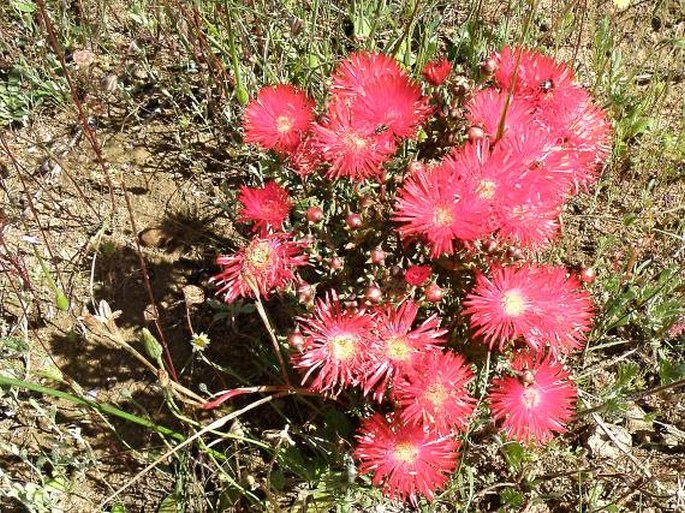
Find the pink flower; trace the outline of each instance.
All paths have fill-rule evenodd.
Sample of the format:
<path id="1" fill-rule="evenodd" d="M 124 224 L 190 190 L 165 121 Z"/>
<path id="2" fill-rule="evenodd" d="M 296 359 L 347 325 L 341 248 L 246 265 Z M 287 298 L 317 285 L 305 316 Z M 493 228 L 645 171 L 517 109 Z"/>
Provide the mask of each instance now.
<path id="1" fill-rule="evenodd" d="M 376 309 L 374 337 L 369 349 L 369 357 L 364 374 L 363 387 L 364 393 L 368 394 L 375 389 L 374 398 L 380 402 L 384 395 L 387 387 L 393 377 L 410 371 L 418 357 L 427 351 L 433 351 L 437 349 L 436 344 L 444 343 L 443 337 L 447 331 L 439 329 L 439 320 L 436 314 L 431 316 L 418 326 L 412 329 L 419 309 L 417 304 L 412 301 L 406 301 L 396 308 L 389 305 Z"/>
<path id="2" fill-rule="evenodd" d="M 439 432 L 445 432 L 453 428 L 463 428 L 468 425 L 475 406 L 475 401 L 469 394 L 465 387 L 473 378 L 473 374 L 462 356 L 451 353 L 432 352 L 424 354 L 422 360 L 414 367 L 414 371 L 395 381 L 392 388 L 392 395 L 401 409 L 401 419 L 408 424 L 425 425 Z"/>
<path id="3" fill-rule="evenodd" d="M 563 96 L 568 89 L 574 87 L 574 75 L 572 70 L 567 64 L 558 62 L 542 53 L 521 48 L 504 47 L 500 52 L 494 54 L 493 57 L 497 63 L 497 68 L 494 76 L 495 80 L 503 90 L 508 90 L 514 77 L 517 59 L 519 59 L 518 71 L 514 90 L 518 93 L 536 99 L 550 95 Z"/>
<path id="4" fill-rule="evenodd" d="M 521 188 L 509 189 L 506 201 L 497 207 L 497 223 L 499 237 L 524 247 L 532 249 L 539 249 L 559 234 L 559 222 L 560 206 L 558 197 L 536 194 L 536 191 Z"/>
<path id="5" fill-rule="evenodd" d="M 364 94 L 367 84 L 380 78 L 389 76 L 406 77 L 405 73 L 391 56 L 379 53 L 367 52 L 357 52 L 349 55 L 347 59 L 340 62 L 333 72 L 331 88 L 334 96 L 342 96 L 351 97 Z"/>
<path id="6" fill-rule="evenodd" d="M 567 194 L 571 193 L 571 186 L 574 181 L 574 169 L 577 165 L 577 158 L 574 151 L 570 151 L 559 142 L 559 138 L 550 130 L 538 123 L 533 123 L 521 127 L 511 132 L 498 144 L 497 151 L 510 156 L 510 160 L 516 163 L 519 172 L 516 180 L 521 189 L 532 192 L 549 201 L 561 203 Z"/>
<path id="7" fill-rule="evenodd" d="M 429 83 L 434 86 L 438 86 L 445 82 L 452 70 L 452 66 L 450 62 L 447 58 L 443 57 L 439 59 L 430 61 L 423 68 L 422 74 Z"/>
<path id="8" fill-rule="evenodd" d="M 427 98 L 422 96 L 420 87 L 412 82 L 405 75 L 386 75 L 365 84 L 363 94 L 354 99 L 352 106 L 353 118 L 374 131 L 381 131 L 386 129 L 394 136 L 400 138 L 414 137 L 418 128 L 426 119 L 431 111 Z"/>
<path id="9" fill-rule="evenodd" d="M 301 353 L 293 356 L 294 366 L 304 371 L 303 385 L 312 378 L 309 389 L 318 392 L 329 392 L 335 395 L 344 388 L 358 384 L 368 356 L 368 346 L 372 336 L 373 318 L 364 312 L 343 307 L 334 291 L 324 299 L 317 300 L 314 311 L 309 316 L 300 318 L 301 330 L 306 339 Z"/>
<path id="10" fill-rule="evenodd" d="M 424 284 L 432 274 L 432 270 L 430 266 L 426 265 L 422 266 L 416 265 L 410 265 L 405 274 L 405 280 L 409 285 L 416 286 L 420 286 Z"/>
<path id="11" fill-rule="evenodd" d="M 574 88 L 568 92 L 553 105 L 541 110 L 537 117 L 540 124 L 554 136 L 561 147 L 565 149 L 571 160 L 571 182 L 578 187 L 585 187 L 594 182 L 599 174 L 599 169 L 609 155 L 611 144 L 611 126 L 604 111 L 592 103 L 588 93 L 579 88 Z"/>
<path id="12" fill-rule="evenodd" d="M 283 222 L 287 219 L 290 212 L 291 204 L 287 191 L 271 180 L 263 187 L 254 188 L 242 186 L 238 198 L 241 205 L 238 220 L 242 222 L 254 222 L 253 231 L 258 231 L 264 236 L 270 229 L 281 230 Z"/>
<path id="13" fill-rule="evenodd" d="M 264 87 L 260 90 L 256 99 L 252 100 L 246 108 L 243 123 L 246 142 L 256 144 L 265 149 L 272 149 L 280 153 L 288 153 L 295 149 L 301 139 L 309 128 L 314 117 L 314 104 L 303 92 L 289 85 L 281 84 L 270 87 Z"/>
<path id="14" fill-rule="evenodd" d="M 430 500 L 434 498 L 434 491 L 446 484 L 449 476 L 456 468 L 460 443 L 449 436 L 436 435 L 420 426 L 402 424 L 396 419 L 387 420 L 378 413 L 364 421 L 357 436 L 357 447 L 354 454 L 360 462 L 359 471 L 363 474 L 373 473 L 373 485 L 382 485 L 384 493 L 394 498 L 407 499 L 416 506 L 420 495 Z"/>
<path id="15" fill-rule="evenodd" d="M 272 291 L 282 289 L 290 285 L 295 277 L 294 271 L 296 267 L 307 265 L 307 256 L 301 254 L 305 247 L 303 243 L 292 241 L 290 233 L 277 233 L 260 237 L 255 237 L 248 245 L 232 255 L 223 255 L 218 257 L 216 261 L 222 268 L 221 272 L 209 280 L 219 286 L 217 293 L 225 295 L 225 301 L 230 304 L 239 297 L 254 298 L 257 291 L 261 297 L 267 298 Z"/>
<path id="16" fill-rule="evenodd" d="M 548 266 L 541 266 L 538 271 L 540 280 L 546 283 L 545 288 L 547 299 L 541 307 L 546 322 L 540 323 L 539 327 L 525 334 L 526 343 L 534 350 L 541 351 L 547 346 L 555 356 L 568 354 L 582 348 L 592 327 L 594 315 L 594 307 L 590 294 L 583 288 L 577 275 L 573 274 L 569 276 L 566 269 L 562 267 Z"/>
<path id="17" fill-rule="evenodd" d="M 323 123 L 314 125 L 313 130 L 313 146 L 330 165 L 327 175 L 332 178 L 347 177 L 356 180 L 361 180 L 379 176 L 383 174 L 382 164 L 391 158 L 397 149 L 392 138 L 388 133 L 377 134 L 367 126 L 357 123 L 345 101 L 335 101 L 329 107 L 328 117 Z"/>
<path id="18" fill-rule="evenodd" d="M 591 327 L 592 317 L 592 303 L 588 293 L 583 290 L 575 277 L 566 278 L 566 269 L 549 266 L 524 265 L 519 268 L 509 267 L 494 269 L 492 280 L 481 274 L 477 277 L 475 289 L 464 300 L 464 313 L 471 316 L 471 326 L 491 347 L 497 344 L 501 350 L 506 343 L 522 337 L 532 349 L 538 351 L 548 347 L 555 354 L 566 354 L 580 347 Z"/>
<path id="19" fill-rule="evenodd" d="M 473 192 L 450 165 L 443 164 L 434 168 L 418 170 L 406 179 L 404 185 L 398 192 L 393 220 L 403 224 L 397 229 L 402 237 L 419 236 L 427 240 L 431 250 L 431 257 L 437 257 L 444 253 L 453 254 L 453 243 L 454 239 L 472 240 L 484 234 L 483 205 L 474 196 Z"/>
<path id="20" fill-rule="evenodd" d="M 509 91 L 499 91 L 490 88 L 479 91 L 468 103 L 466 116 L 470 123 L 483 129 L 486 135 L 494 141 L 506 103 Z M 507 109 L 503 133 L 504 137 L 532 123 L 533 119 L 533 106 L 516 96 L 511 96 Z"/>
<path id="21" fill-rule="evenodd" d="M 508 376 L 493 380 L 490 396 L 490 401 L 493 417 L 501 423 L 506 432 L 508 438 L 523 442 L 543 443 L 551 439 L 555 433 L 563 433 L 566 429 L 566 424 L 574 417 L 574 405 L 577 395 L 577 387 L 562 366 L 548 356 L 539 356 L 529 352 L 517 353 L 512 366 L 518 375 L 514 377 Z"/>
<path id="22" fill-rule="evenodd" d="M 323 158 L 319 151 L 315 146 L 313 136 L 309 132 L 298 144 L 288 157 L 288 162 L 290 166 L 299 176 L 304 177 L 313 173 L 323 162 Z"/>

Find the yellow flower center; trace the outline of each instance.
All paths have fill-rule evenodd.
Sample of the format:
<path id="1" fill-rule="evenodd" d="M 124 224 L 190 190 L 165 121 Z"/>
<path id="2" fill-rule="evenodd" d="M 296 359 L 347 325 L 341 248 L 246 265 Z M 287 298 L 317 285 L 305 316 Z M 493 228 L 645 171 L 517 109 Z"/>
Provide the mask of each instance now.
<path id="1" fill-rule="evenodd" d="M 532 387 L 526 387 L 523 392 L 522 397 L 522 401 L 525 407 L 529 409 L 536 407 L 540 401 L 540 394 L 538 390 Z"/>
<path id="2" fill-rule="evenodd" d="M 393 336 L 386 343 L 386 356 L 392 360 L 405 361 L 409 359 L 412 349 L 408 343 L 406 337 L 402 336 Z"/>
<path id="3" fill-rule="evenodd" d="M 442 383 L 435 383 L 428 387 L 428 388 L 424 395 L 424 397 L 432 403 L 436 407 L 441 406 L 445 401 L 449 395 L 447 390 Z"/>
<path id="4" fill-rule="evenodd" d="M 408 442 L 403 442 L 396 445 L 394 453 L 396 460 L 406 463 L 413 463 L 416 459 L 418 455 L 418 449 L 412 444 Z"/>
<path id="5" fill-rule="evenodd" d="M 347 132 L 343 137 L 343 141 L 348 148 L 359 151 L 365 149 L 368 145 L 368 140 L 365 138 L 353 132 Z"/>
<path id="6" fill-rule="evenodd" d="M 331 348 L 334 359 L 341 361 L 351 358 L 356 353 L 358 338 L 349 334 L 340 334 L 342 335 L 337 335 L 331 338 L 330 343 Z"/>
<path id="7" fill-rule="evenodd" d="M 294 121 L 292 117 L 287 115 L 282 115 L 277 117 L 275 121 L 276 129 L 280 134 L 284 134 L 291 130 L 294 124 Z"/>
<path id="8" fill-rule="evenodd" d="M 454 216 L 451 210 L 448 206 L 440 205 L 435 207 L 433 218 L 433 223 L 440 227 L 451 225 L 454 220 Z"/>
<path id="9" fill-rule="evenodd" d="M 513 289 L 504 293 L 502 300 L 502 304 L 504 312 L 507 316 L 514 317 L 518 316 L 524 313 L 527 307 L 525 299 L 519 290 Z"/>
<path id="10" fill-rule="evenodd" d="M 495 193 L 496 186 L 494 181 L 490 180 L 482 180 L 479 184 L 476 192 L 477 192 L 478 196 L 484 199 L 492 199 Z"/>
<path id="11" fill-rule="evenodd" d="M 248 267 L 254 270 L 262 271 L 268 265 L 272 254 L 272 249 L 268 242 L 252 242 L 247 248 L 245 254 L 245 260 Z"/>

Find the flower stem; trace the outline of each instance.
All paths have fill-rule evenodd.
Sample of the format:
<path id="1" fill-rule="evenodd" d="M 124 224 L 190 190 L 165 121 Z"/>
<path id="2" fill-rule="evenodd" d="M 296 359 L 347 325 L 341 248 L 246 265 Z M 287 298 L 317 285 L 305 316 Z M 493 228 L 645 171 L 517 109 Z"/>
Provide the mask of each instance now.
<path id="1" fill-rule="evenodd" d="M 289 388 L 292 386 L 290 382 L 287 370 L 277 337 L 273 328 L 269 320 L 260 297 L 259 294 L 255 294 L 256 299 L 255 302 L 257 310 L 270 336 L 270 338 L 273 344 L 274 350 L 278 360 L 284 382 Z"/>

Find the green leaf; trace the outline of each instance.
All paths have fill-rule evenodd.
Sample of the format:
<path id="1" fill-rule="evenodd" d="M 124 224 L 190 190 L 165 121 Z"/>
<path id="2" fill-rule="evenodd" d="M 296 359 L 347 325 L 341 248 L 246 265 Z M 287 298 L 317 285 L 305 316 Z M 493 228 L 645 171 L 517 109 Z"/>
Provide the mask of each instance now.
<path id="1" fill-rule="evenodd" d="M 524 447 L 520 444 L 516 442 L 511 442 L 513 443 L 508 443 L 502 447 L 502 451 L 510 467 L 515 471 L 519 470 L 525 458 L 525 451 Z"/>
<path id="2" fill-rule="evenodd" d="M 679 380 L 685 378 L 685 362 L 674 363 L 667 359 L 660 360 L 659 373 L 662 386 Z"/>
<path id="3" fill-rule="evenodd" d="M 110 511 L 110 513 L 127 513 L 127 509 L 126 508 L 122 503 L 119 503 L 114 505 Z"/>
<path id="4" fill-rule="evenodd" d="M 174 495 L 169 495 L 161 502 L 157 510 L 157 513 L 183 513 L 184 509 L 181 503 L 179 503 Z"/>
<path id="5" fill-rule="evenodd" d="M 37 10 L 36 4 L 27 0 L 11 0 L 10 5 L 15 9 L 20 12 L 25 13 L 33 13 Z"/>

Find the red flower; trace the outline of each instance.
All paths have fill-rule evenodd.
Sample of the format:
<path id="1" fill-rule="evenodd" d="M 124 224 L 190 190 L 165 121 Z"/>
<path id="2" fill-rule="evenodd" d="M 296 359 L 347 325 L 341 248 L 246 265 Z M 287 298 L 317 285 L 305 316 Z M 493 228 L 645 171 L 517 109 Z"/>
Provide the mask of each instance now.
<path id="1" fill-rule="evenodd" d="M 405 274 L 405 280 L 409 285 L 416 286 L 420 286 L 424 284 L 428 279 L 431 275 L 432 271 L 431 267 L 427 265 L 422 266 L 416 265 L 410 265 Z"/>
<path id="2" fill-rule="evenodd" d="M 376 134 L 373 130 L 356 122 L 349 108 L 344 101 L 336 101 L 330 105 L 328 118 L 324 123 L 315 125 L 313 129 L 314 137 L 313 145 L 331 166 L 327 174 L 330 178 L 337 178 L 343 176 L 356 180 L 361 180 L 379 176 L 383 173 L 382 164 L 391 158 L 397 149 L 392 138 L 388 133 Z"/>
<path id="3" fill-rule="evenodd" d="M 568 379 L 569 375 L 560 365 L 548 356 L 544 357 L 537 356 L 529 352 L 518 353 L 512 365 L 518 376 L 514 377 L 508 376 L 493 380 L 490 400 L 493 417 L 501 423 L 506 432 L 508 438 L 524 442 L 535 442 L 542 443 L 551 439 L 554 433 L 561 433 L 565 431 L 565 425 L 574 417 L 574 405 L 577 395 L 577 388 L 574 382 Z"/>
<path id="4" fill-rule="evenodd" d="M 322 300 L 318 300 L 314 310 L 310 316 L 301 319 L 301 330 L 306 340 L 301 354 L 293 356 L 294 367 L 304 370 L 303 385 L 314 375 L 309 387 L 312 391 L 329 392 L 336 394 L 344 388 L 358 384 L 368 355 L 368 347 L 373 325 L 373 318 L 362 311 L 344 308 L 334 292 Z"/>
<path id="5" fill-rule="evenodd" d="M 459 442 L 448 436 L 436 435 L 420 426 L 403 425 L 396 419 L 387 420 L 378 413 L 364 421 L 356 438 L 358 443 L 355 456 L 360 462 L 359 471 L 363 474 L 374 473 L 372 483 L 377 486 L 382 484 L 384 493 L 390 496 L 405 499 L 416 505 L 420 494 L 430 500 L 434 497 L 434 491 L 446 484 L 449 476 L 456 468 L 458 456 Z"/>
<path id="6" fill-rule="evenodd" d="M 287 191 L 271 180 L 263 187 L 259 188 L 241 187 L 238 199 L 241 205 L 238 220 L 242 222 L 254 222 L 253 231 L 259 231 L 263 236 L 271 229 L 280 230 L 283 223 L 290 213 L 291 203 Z"/>
<path id="7" fill-rule="evenodd" d="M 230 304 L 239 297 L 254 298 L 256 289 L 262 297 L 267 298 L 272 291 L 282 289 L 291 284 L 295 277 L 294 272 L 295 267 L 306 265 L 308 260 L 307 256 L 301 254 L 304 248 L 304 243 L 292 241 L 290 233 L 278 233 L 261 237 L 256 237 L 246 246 L 233 255 L 223 255 L 218 257 L 216 263 L 222 267 L 222 271 L 210 280 L 219 286 L 217 293 L 225 295 L 225 301 Z"/>
<path id="8" fill-rule="evenodd" d="M 567 353 L 581 346 L 591 326 L 592 316 L 592 303 L 588 293 L 583 290 L 575 277 L 567 278 L 565 269 L 546 266 L 525 265 L 519 268 L 509 267 L 494 269 L 492 281 L 483 275 L 477 277 L 475 290 L 464 300 L 464 313 L 471 316 L 471 325 L 476 331 L 476 336 L 481 336 L 492 346 L 497 343 L 501 351 L 505 343 L 522 337 L 533 350 L 542 350 L 547 345 L 555 355 Z"/>
<path id="9" fill-rule="evenodd" d="M 475 401 L 468 393 L 465 387 L 473 378 L 473 374 L 462 356 L 450 352 L 444 353 L 435 352 L 425 354 L 421 362 L 414 367 L 414 372 L 408 374 L 393 383 L 392 393 L 401 408 L 401 419 L 408 424 L 425 425 L 440 432 L 444 432 L 455 427 L 463 428 L 468 424 L 475 407 Z"/>
<path id="10" fill-rule="evenodd" d="M 426 64 L 422 72 L 422 74 L 427 81 L 434 86 L 440 86 L 447 78 L 452 70 L 452 66 L 450 62 L 447 58 L 443 57 L 442 58 L 430 61 Z"/>
<path id="11" fill-rule="evenodd" d="M 439 329 L 439 320 L 436 314 L 430 317 L 417 327 L 412 329 L 415 320 L 419 309 L 418 305 L 412 301 L 403 302 L 397 309 L 387 304 L 384 308 L 379 308 L 376 313 L 375 336 L 369 349 L 369 359 L 364 373 L 363 388 L 365 395 L 375 389 L 374 398 L 380 402 L 384 395 L 388 384 L 393 377 L 411 370 L 417 357 L 427 351 L 437 350 L 436 344 L 444 343 L 443 337 L 447 331 Z"/>
<path id="12" fill-rule="evenodd" d="M 332 74 L 332 84 L 331 88 L 335 96 L 355 96 L 364 94 L 367 84 L 382 77 L 391 76 L 406 76 L 405 72 L 401 70 L 397 62 L 390 56 L 381 53 L 363 52 L 357 52 L 349 55 L 347 59 L 340 62 Z"/>
<path id="13" fill-rule="evenodd" d="M 428 99 L 421 95 L 421 87 L 411 82 L 405 75 L 387 75 L 369 82 L 365 85 L 363 94 L 353 100 L 352 106 L 353 118 L 361 124 L 365 124 L 370 130 L 378 131 L 387 129 L 390 133 L 399 138 L 414 137 L 419 126 L 423 123 L 430 113 L 431 109 L 428 103 Z"/>
<path id="14" fill-rule="evenodd" d="M 444 253 L 453 254 L 453 239 L 472 240 L 484 234 L 484 221 L 482 211 L 482 203 L 475 198 L 473 192 L 450 165 L 443 164 L 435 168 L 418 170 L 406 179 L 404 186 L 398 192 L 394 220 L 403 224 L 397 229 L 402 236 L 422 236 L 428 241 L 432 257 L 437 257 Z"/>
<path id="15" fill-rule="evenodd" d="M 314 115 L 314 104 L 303 92 L 289 85 L 281 84 L 274 86 L 264 87 L 260 90 L 256 99 L 252 100 L 246 108 L 243 123 L 245 134 L 245 142 L 254 143 L 265 149 L 273 149 L 280 153 L 288 153 L 294 150 L 305 133 L 311 125 Z"/>

